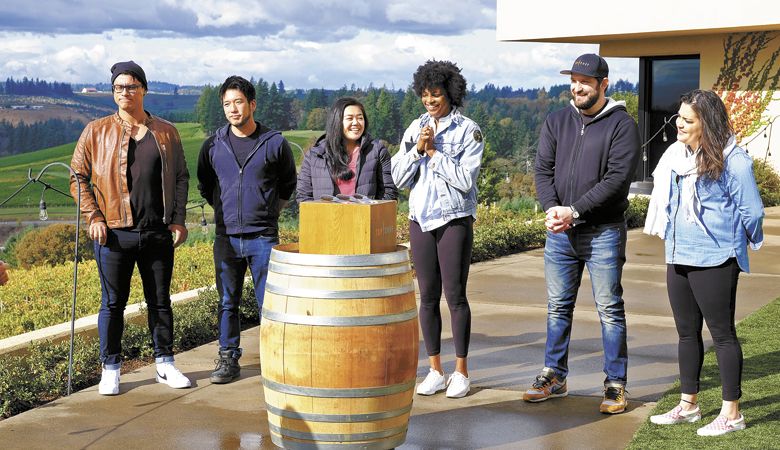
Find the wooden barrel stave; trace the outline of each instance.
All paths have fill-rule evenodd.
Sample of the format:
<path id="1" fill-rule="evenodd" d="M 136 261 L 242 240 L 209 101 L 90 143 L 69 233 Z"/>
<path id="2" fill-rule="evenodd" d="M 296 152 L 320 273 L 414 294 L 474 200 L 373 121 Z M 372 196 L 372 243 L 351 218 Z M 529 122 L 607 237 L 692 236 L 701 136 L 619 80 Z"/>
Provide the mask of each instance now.
<path id="1" fill-rule="evenodd" d="M 273 442 L 285 448 L 392 448 L 404 442 L 409 417 L 416 374 L 419 339 L 416 306 L 408 255 L 383 255 L 386 264 L 368 264 L 359 257 L 340 257 L 342 265 L 332 266 L 322 263 L 324 255 L 291 261 L 292 255 L 277 253 L 295 250 L 276 247 L 268 277 L 261 329 L 261 356 L 269 424 Z"/>

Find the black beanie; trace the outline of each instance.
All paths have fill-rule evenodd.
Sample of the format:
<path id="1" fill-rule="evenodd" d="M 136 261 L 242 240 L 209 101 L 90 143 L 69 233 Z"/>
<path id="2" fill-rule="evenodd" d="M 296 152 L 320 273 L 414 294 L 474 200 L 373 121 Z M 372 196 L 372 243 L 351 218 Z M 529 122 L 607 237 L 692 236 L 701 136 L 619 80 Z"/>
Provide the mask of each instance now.
<path id="1" fill-rule="evenodd" d="M 117 77 L 122 74 L 130 74 L 141 83 L 145 90 L 148 91 L 148 87 L 145 73 L 141 67 L 133 61 L 131 60 L 124 62 L 118 62 L 111 67 L 111 81 L 112 85 Z"/>

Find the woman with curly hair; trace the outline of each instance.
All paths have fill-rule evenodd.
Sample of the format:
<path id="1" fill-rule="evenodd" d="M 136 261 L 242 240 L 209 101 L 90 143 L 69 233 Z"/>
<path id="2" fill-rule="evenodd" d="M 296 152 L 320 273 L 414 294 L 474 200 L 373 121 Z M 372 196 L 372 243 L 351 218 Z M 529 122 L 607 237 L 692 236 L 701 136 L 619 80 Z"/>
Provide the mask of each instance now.
<path id="1" fill-rule="evenodd" d="M 477 198 L 477 182 L 484 146 L 482 134 L 478 125 L 460 113 L 466 93 L 466 81 L 455 64 L 447 61 L 429 61 L 419 67 L 414 75 L 413 88 L 427 111 L 412 123 L 404 134 L 399 150 L 392 159 L 392 176 L 398 188 L 410 187 L 409 207 L 411 251 L 419 286 L 421 302 L 419 317 L 430 365 L 429 373 L 417 389 L 419 395 L 431 395 L 446 389 L 446 397 L 457 398 L 465 396 L 470 390 L 467 361 L 471 322 L 471 313 L 466 295 L 466 288 L 473 243 L 473 223 L 476 218 Z M 442 287 L 451 315 L 451 325 L 455 345 L 456 367 L 451 376 L 446 381 L 440 358 L 442 325 L 440 306 Z"/>
<path id="2" fill-rule="evenodd" d="M 390 173 L 390 155 L 384 144 L 379 140 L 372 139 L 368 132 L 368 119 L 363 105 L 357 99 L 345 97 L 337 100 L 329 111 L 326 122 L 326 132 L 305 155 L 298 178 L 296 198 L 298 202 L 317 199 L 323 196 L 340 194 L 351 195 L 356 193 L 375 199 L 384 199 L 391 200 L 397 198 L 397 192 Z"/>

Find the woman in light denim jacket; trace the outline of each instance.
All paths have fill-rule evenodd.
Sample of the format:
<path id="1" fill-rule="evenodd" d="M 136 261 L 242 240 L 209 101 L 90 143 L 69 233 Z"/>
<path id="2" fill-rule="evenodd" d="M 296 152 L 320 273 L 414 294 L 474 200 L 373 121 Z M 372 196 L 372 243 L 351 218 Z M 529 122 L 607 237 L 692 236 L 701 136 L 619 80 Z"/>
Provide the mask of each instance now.
<path id="1" fill-rule="evenodd" d="M 465 396 L 470 390 L 467 363 L 467 356 L 470 334 L 471 314 L 466 295 L 466 287 L 473 243 L 473 222 L 476 218 L 477 184 L 484 144 L 479 126 L 458 111 L 466 92 L 466 81 L 455 64 L 445 61 L 429 61 L 419 67 L 414 76 L 413 90 L 421 99 L 427 112 L 412 122 L 402 138 L 400 149 L 392 159 L 392 177 L 398 189 L 410 187 L 409 208 L 411 249 L 420 291 L 420 323 L 431 367 L 425 380 L 418 386 L 417 394 L 430 395 L 445 389 L 447 397 L 456 398 Z M 449 307 L 456 353 L 456 368 L 446 381 L 440 360 L 441 329 L 440 302 L 442 287 Z"/>
<path id="2" fill-rule="evenodd" d="M 737 282 L 740 271 L 749 272 L 747 245 L 756 251 L 763 242 L 762 220 L 764 215 L 763 206 L 752 171 L 752 160 L 743 149 L 737 146 L 724 104 L 716 94 L 710 91 L 695 90 L 682 96 L 677 123 L 677 142 L 667 149 L 654 172 L 654 187 L 644 231 L 665 239 L 668 293 L 679 337 L 678 351 L 681 385 L 681 402 L 668 413 L 650 417 L 653 423 L 665 425 L 698 421 L 702 417 L 697 399 L 703 355 L 702 320 L 706 321 L 714 342 L 722 386 L 722 405 L 720 413 L 715 420 L 697 431 L 700 436 L 715 436 L 745 428 L 745 420 L 739 409 L 743 357 L 734 322 Z"/>

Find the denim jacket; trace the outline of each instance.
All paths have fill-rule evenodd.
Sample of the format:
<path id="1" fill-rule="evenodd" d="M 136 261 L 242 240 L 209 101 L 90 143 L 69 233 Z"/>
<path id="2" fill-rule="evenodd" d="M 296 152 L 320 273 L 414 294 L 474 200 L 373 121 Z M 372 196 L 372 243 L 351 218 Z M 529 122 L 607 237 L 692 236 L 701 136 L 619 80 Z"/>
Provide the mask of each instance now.
<path id="1" fill-rule="evenodd" d="M 431 119 L 427 112 L 413 121 L 404 134 L 398 151 L 392 158 L 392 174 L 393 180 L 399 189 L 411 187 L 409 200 L 410 218 L 419 223 L 423 231 L 430 231 L 458 218 L 472 216 L 476 218 L 477 196 L 477 182 L 484 145 L 481 130 L 475 122 L 454 109 L 447 117 L 440 119 L 440 126 L 434 139 L 434 145 L 437 150 L 432 157 L 417 154 L 416 145 L 421 129 L 428 124 Z"/>
<path id="2" fill-rule="evenodd" d="M 747 243 L 754 250 L 758 250 L 763 242 L 762 222 L 764 215 L 763 206 L 752 171 L 752 159 L 741 147 L 735 147 L 731 140 L 729 146 L 724 150 L 725 158 L 723 171 L 719 179 L 715 180 L 705 176 L 699 177 L 696 183 L 696 192 L 701 204 L 700 223 L 686 220 L 680 206 L 680 188 L 682 184 L 682 178 L 672 171 L 671 184 L 671 196 L 669 206 L 669 223 L 666 230 L 665 248 L 666 252 L 666 263 L 705 267 L 715 267 L 732 257 L 736 259 L 741 270 L 749 273 L 749 264 L 747 252 Z"/>

